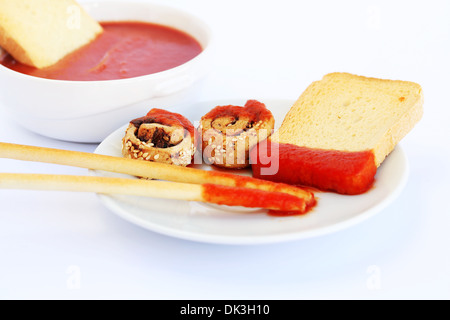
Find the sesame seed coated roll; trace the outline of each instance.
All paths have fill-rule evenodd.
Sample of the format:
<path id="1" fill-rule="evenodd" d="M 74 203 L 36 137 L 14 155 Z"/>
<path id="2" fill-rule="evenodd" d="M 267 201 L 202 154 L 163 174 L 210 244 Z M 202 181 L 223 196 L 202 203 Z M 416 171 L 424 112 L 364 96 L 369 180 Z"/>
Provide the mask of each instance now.
<path id="1" fill-rule="evenodd" d="M 123 139 L 122 152 L 125 157 L 129 158 L 170 164 L 184 166 L 191 164 L 193 158 L 196 150 L 196 130 L 189 120 L 179 114 L 160 109 L 153 109 L 145 116 L 131 121 L 129 126 Z"/>
<path id="2" fill-rule="evenodd" d="M 235 169 L 242 169 L 249 166 L 249 150 L 259 142 L 268 138 L 273 132 L 275 120 L 272 114 L 263 103 L 253 100 L 248 100 L 244 107 L 228 105 L 229 106 L 218 106 L 202 117 L 199 131 L 202 133 L 202 143 L 203 157 L 205 162 L 220 167 Z"/>

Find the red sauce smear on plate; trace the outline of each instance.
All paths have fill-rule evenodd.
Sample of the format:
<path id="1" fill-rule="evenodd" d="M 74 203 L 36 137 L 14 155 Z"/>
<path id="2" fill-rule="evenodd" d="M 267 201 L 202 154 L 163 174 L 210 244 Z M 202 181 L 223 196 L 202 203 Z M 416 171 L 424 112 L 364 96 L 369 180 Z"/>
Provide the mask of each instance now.
<path id="1" fill-rule="evenodd" d="M 312 198 L 312 200 L 308 203 L 307 203 L 304 211 L 292 210 L 294 211 L 284 210 L 269 210 L 268 213 L 269 216 L 280 217 L 286 217 L 304 215 L 310 212 L 315 207 L 317 203 L 317 199 L 316 198 Z"/>
<path id="2" fill-rule="evenodd" d="M 342 194 L 353 195 L 365 193 L 372 187 L 377 169 L 374 159 L 374 154 L 370 151 L 356 152 L 349 152 L 315 149 L 287 144 L 280 144 L 272 142 L 265 142 L 252 149 L 250 154 L 253 172 L 254 177 L 267 180 L 295 185 L 301 185 L 313 187 L 323 191 L 332 191 Z M 273 167 L 273 161 L 279 161 L 277 166 L 278 170 L 270 175 L 262 175 L 261 173 L 263 168 Z"/>
<path id="3" fill-rule="evenodd" d="M 9 55 L 1 61 L 3 65 L 15 71 L 37 77 L 60 80 L 90 81 L 123 79 L 147 75 L 167 70 L 184 64 L 201 53 L 202 48 L 198 41 L 188 34 L 170 27 L 144 22 L 103 22 L 104 32 L 89 44 L 70 54 L 54 65 L 43 69 L 39 69 L 19 63 Z"/>
<path id="4" fill-rule="evenodd" d="M 288 193 L 297 196 L 301 197 L 305 197 L 308 199 L 307 204 L 315 204 L 314 199 L 314 192 L 309 188 L 299 186 L 295 186 L 282 183 L 275 182 L 259 179 L 253 177 L 249 177 L 218 172 L 211 171 L 207 173 L 209 174 L 208 179 L 210 179 L 211 183 L 218 183 L 222 184 L 223 180 L 227 180 L 228 186 L 232 186 L 244 188 L 253 188 L 258 189 L 264 191 L 273 192 Z M 213 180 L 217 177 L 217 181 Z"/>
<path id="5" fill-rule="evenodd" d="M 303 199 L 288 194 L 276 192 L 269 192 L 260 190 L 216 185 L 212 184 L 203 184 L 203 197 L 206 201 L 222 205 L 236 206 L 240 206 L 252 208 L 268 208 L 273 210 L 292 211 L 298 212 L 298 214 L 304 213 L 306 205 Z"/>

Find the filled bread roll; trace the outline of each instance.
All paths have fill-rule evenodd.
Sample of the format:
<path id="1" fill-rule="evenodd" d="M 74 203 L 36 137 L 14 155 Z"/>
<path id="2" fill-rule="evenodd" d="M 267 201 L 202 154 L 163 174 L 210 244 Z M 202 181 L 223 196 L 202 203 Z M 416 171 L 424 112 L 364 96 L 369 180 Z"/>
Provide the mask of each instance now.
<path id="1" fill-rule="evenodd" d="M 202 117 L 200 127 L 202 135 L 202 143 L 203 157 L 205 162 L 220 167 L 235 169 L 242 169 L 249 166 L 249 150 L 259 142 L 265 140 L 272 134 L 275 122 L 272 113 L 268 110 L 264 104 L 255 100 L 248 100 L 244 107 L 236 106 L 218 106 Z"/>
<path id="2" fill-rule="evenodd" d="M 131 121 L 124 138 L 122 152 L 125 157 L 135 159 L 158 162 L 183 166 L 191 164 L 193 158 L 196 150 L 196 132 L 194 127 L 189 120 L 179 114 L 160 109 L 153 109 L 145 116 Z"/>

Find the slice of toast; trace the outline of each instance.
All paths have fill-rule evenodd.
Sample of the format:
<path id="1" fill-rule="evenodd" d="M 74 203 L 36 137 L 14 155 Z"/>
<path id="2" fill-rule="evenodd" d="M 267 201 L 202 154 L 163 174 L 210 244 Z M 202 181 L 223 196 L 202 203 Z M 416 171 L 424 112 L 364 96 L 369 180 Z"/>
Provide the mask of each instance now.
<path id="1" fill-rule="evenodd" d="M 412 82 L 385 80 L 358 76 L 346 73 L 334 73 L 326 75 L 322 80 L 310 85 L 290 110 L 272 141 L 319 149 L 349 151 L 363 151 L 370 150 L 374 153 L 376 165 L 379 166 L 385 158 L 422 117 L 423 111 L 423 95 L 421 87 L 417 84 Z"/>
<path id="2" fill-rule="evenodd" d="M 275 149 L 279 154 L 279 171 L 271 176 L 262 176 L 260 171 L 263 166 L 253 151 L 254 176 L 294 184 L 302 184 L 346 194 L 358 194 L 367 191 L 372 185 L 377 168 L 398 143 L 414 126 L 421 119 L 423 112 L 423 95 L 421 87 L 415 83 L 362 77 L 346 73 L 333 73 L 327 75 L 321 80 L 311 84 L 292 107 L 286 116 L 280 128 L 271 138 L 271 142 L 278 144 Z"/>
<path id="3" fill-rule="evenodd" d="M 0 45 L 17 60 L 22 63 L 39 68 L 43 68 L 53 65 L 70 53 L 91 42 L 102 32 L 102 27 L 93 19 L 73 0 L 0 0 Z"/>

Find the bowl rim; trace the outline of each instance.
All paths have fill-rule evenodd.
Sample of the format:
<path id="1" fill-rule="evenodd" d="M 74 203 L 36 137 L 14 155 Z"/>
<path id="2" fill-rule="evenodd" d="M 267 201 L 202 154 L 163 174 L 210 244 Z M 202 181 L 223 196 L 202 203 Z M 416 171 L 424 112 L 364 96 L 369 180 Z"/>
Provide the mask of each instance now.
<path id="1" fill-rule="evenodd" d="M 190 66 L 210 53 L 213 40 L 213 36 L 211 28 L 204 20 L 191 13 L 175 7 L 148 2 L 142 2 L 122 0 L 123 1 L 111 0 L 105 1 L 88 1 L 79 3 L 83 8 L 90 6 L 117 5 L 119 4 L 148 6 L 154 8 L 164 9 L 179 13 L 194 19 L 199 23 L 201 27 L 206 33 L 208 37 L 206 46 L 202 46 L 202 51 L 196 56 L 190 60 L 180 65 L 163 71 L 135 77 L 121 79 L 103 80 L 63 80 L 43 78 L 21 73 L 8 68 L 1 64 L 0 65 L 0 74 L 5 73 L 18 78 L 22 78 L 26 80 L 44 83 L 71 85 L 89 85 L 112 84 L 124 84 L 129 82 L 144 81 L 153 78 L 168 76 L 172 73 L 176 73 L 177 71 Z M 197 41 L 199 40 L 192 35 L 181 29 L 172 27 L 189 35 Z M 129 20 L 116 20 L 119 21 L 131 21 Z M 165 25 L 163 24 L 157 23 L 160 25 Z"/>

